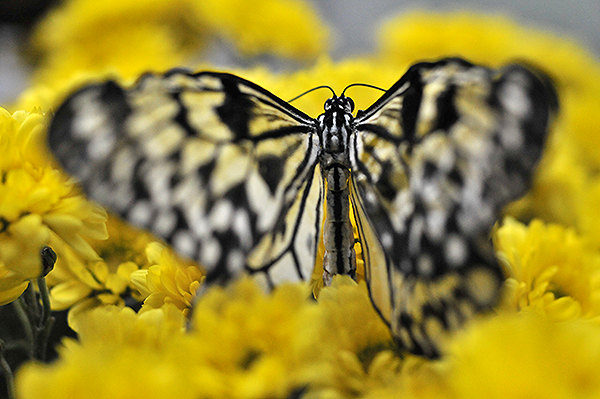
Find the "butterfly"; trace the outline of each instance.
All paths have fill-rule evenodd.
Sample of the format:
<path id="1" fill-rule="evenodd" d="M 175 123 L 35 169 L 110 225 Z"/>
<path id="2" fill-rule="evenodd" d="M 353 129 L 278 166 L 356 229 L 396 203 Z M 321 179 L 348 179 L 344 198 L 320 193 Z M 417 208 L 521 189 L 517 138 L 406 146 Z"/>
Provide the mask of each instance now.
<path id="1" fill-rule="evenodd" d="M 174 247 L 182 255 L 196 260 L 206 268 L 206 284 L 224 284 L 246 272 L 270 290 L 285 281 L 310 280 L 321 239 L 325 248 L 323 279 L 328 284 L 334 274 L 356 274 L 353 227 L 357 229 L 365 266 L 365 279 L 373 306 L 390 329 L 398 344 L 410 352 L 432 358 L 440 356 L 443 339 L 478 313 L 496 305 L 504 275 L 494 255 L 489 235 L 504 205 L 526 193 L 541 155 L 557 102 L 551 83 L 525 67 L 514 63 L 497 71 L 456 58 L 415 64 L 371 106 L 354 114 L 354 102 L 343 94 L 326 100 L 323 114 L 314 119 L 263 88 L 243 78 L 226 73 L 173 70 L 161 75 L 147 74 L 127 89 L 112 81 L 89 85 L 72 94 L 57 110 L 49 127 L 49 147 L 66 170 L 78 178 L 88 195 L 136 225 L 148 229 Z"/>

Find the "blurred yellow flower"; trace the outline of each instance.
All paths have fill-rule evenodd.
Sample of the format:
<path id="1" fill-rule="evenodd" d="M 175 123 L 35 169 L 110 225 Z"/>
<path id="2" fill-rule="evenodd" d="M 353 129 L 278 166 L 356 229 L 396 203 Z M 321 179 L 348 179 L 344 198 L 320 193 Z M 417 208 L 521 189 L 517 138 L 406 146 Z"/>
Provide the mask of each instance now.
<path id="1" fill-rule="evenodd" d="M 17 385 L 23 399 L 38 397 L 57 398 L 73 395 L 79 398 L 94 397 L 260 398 L 269 397 L 286 397 L 295 392 L 307 391 L 308 397 L 344 397 L 367 391 L 372 386 L 382 386 L 394 379 L 400 369 L 400 359 L 392 352 L 389 331 L 371 307 L 364 288 L 346 278 L 336 278 L 334 287 L 323 289 L 320 302 L 310 301 L 308 286 L 301 284 L 280 286 L 273 295 L 264 294 L 252 280 L 246 278 L 228 288 L 212 287 L 197 305 L 193 317 L 194 330 L 185 334 L 183 314 L 172 304 L 166 303 L 159 309 L 151 309 L 137 315 L 128 308 L 101 307 L 81 315 L 78 326 L 79 342 L 67 339 L 61 351 L 61 360 L 51 365 L 29 364 L 18 374 Z"/>
<path id="2" fill-rule="evenodd" d="M 29 363 L 20 370 L 17 379 L 18 397 L 23 398 L 158 398 L 194 398 L 185 370 L 188 362 L 178 364 L 173 362 L 170 352 L 173 341 L 182 339 L 184 320 L 180 312 L 173 307 L 150 311 L 138 316 L 130 308 L 102 307 L 87 313 L 81 320 L 79 332 L 79 342 L 66 338 L 60 350 L 61 360 L 51 365 L 36 363 Z"/>
<path id="3" fill-rule="evenodd" d="M 26 287 L 25 281 L 38 277 L 41 273 L 41 249 L 48 245 L 58 251 L 67 246 L 84 258 L 97 259 L 97 255 L 85 239 L 102 239 L 107 237 L 104 224 L 106 216 L 101 208 L 86 201 L 78 192 L 70 179 L 54 168 L 49 158 L 44 151 L 44 133 L 46 117 L 38 111 L 30 113 L 19 111 L 11 114 L 0 107 L 0 173 L 2 177 L 0 184 L 0 271 L 2 292 L 1 303 L 6 303 L 16 298 Z"/>
<path id="4" fill-rule="evenodd" d="M 498 255 L 506 266 L 508 278 L 507 282 L 506 305 L 519 310 L 532 310 L 545 314 L 552 320 L 568 320 L 583 317 L 587 318 L 600 316 L 600 252 L 594 248 L 590 248 L 573 230 L 557 225 L 546 225 L 538 220 L 534 220 L 527 226 L 511 218 L 507 218 L 495 234 L 495 244 Z"/>
<path id="5" fill-rule="evenodd" d="M 140 302 L 145 298 L 131 282 L 130 275 L 142 268 L 147 268 L 149 264 L 145 254 L 145 247 L 156 239 L 148 233 L 130 227 L 115 216 L 110 215 L 107 225 L 108 239 L 93 244 L 94 248 L 101 257 L 97 259 L 83 259 L 69 250 L 59 251 L 58 258 L 55 268 L 47 277 L 47 282 L 50 288 L 50 297 L 52 310 L 62 310 L 69 309 L 69 324 L 73 329 L 78 330 L 78 321 L 82 313 L 88 312 L 95 307 L 110 305 L 124 306 L 129 299 Z"/>
<path id="6" fill-rule="evenodd" d="M 513 398 L 517 399 L 544 398 L 596 398 L 600 396 L 600 327 L 581 320 L 556 323 L 532 313 L 503 314 L 494 318 L 490 318 L 459 335 L 454 340 L 445 366 L 443 379 L 448 389 L 443 397 L 454 398 Z"/>
<path id="7" fill-rule="evenodd" d="M 329 46 L 328 30 L 312 8 L 310 3 L 303 1 L 293 0 L 197 0 L 191 2 L 198 12 L 199 20 L 217 35 L 221 35 L 229 39 L 242 54 L 250 56 L 266 53 L 292 58 L 303 59 L 313 59 L 324 52 Z"/>
<path id="8" fill-rule="evenodd" d="M 36 86 L 41 89 L 45 86 L 54 88 L 55 96 L 73 88 L 73 81 L 82 81 L 84 76 L 95 77 L 117 76 L 128 81 L 147 71 L 163 71 L 174 67 L 191 66 L 200 53 L 209 49 L 214 38 L 225 37 L 244 55 L 255 55 L 265 53 L 299 59 L 313 59 L 329 46 L 327 30 L 309 4 L 298 0 L 213 1 L 197 0 L 109 0 L 100 2 L 93 0 L 70 0 L 55 9 L 37 26 L 32 39 L 33 52 L 41 56 L 41 63 L 34 75 Z"/>
<path id="9" fill-rule="evenodd" d="M 201 46 L 205 40 L 202 26 L 190 18 L 191 10 L 189 1 L 140 0 L 110 0 L 101 2 L 90 0 L 71 0 L 54 9 L 37 27 L 32 38 L 33 49 L 42 56 L 42 63 L 35 75 L 37 83 L 50 83 L 70 78 L 78 73 L 85 72 L 103 75 L 110 73 L 118 73 L 125 78 L 132 78 L 148 70 L 160 70 L 183 64 L 195 47 Z"/>
<path id="10" fill-rule="evenodd" d="M 150 267 L 145 269 L 135 271 L 130 277 L 133 284 L 145 299 L 142 311 L 154 308 L 160 308 L 166 303 L 172 303 L 187 316 L 192 304 L 194 296 L 203 280 L 203 273 L 197 265 L 190 261 L 184 261 L 175 256 L 171 250 L 158 242 L 152 242 L 146 246 L 146 253 Z"/>

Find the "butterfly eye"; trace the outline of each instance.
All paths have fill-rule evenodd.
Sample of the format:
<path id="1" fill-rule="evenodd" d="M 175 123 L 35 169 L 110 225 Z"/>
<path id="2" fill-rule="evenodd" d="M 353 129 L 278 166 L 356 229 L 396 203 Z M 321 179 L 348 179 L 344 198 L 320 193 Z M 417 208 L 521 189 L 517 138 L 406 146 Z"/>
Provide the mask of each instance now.
<path id="1" fill-rule="evenodd" d="M 331 98 L 327 100 L 326 101 L 324 105 L 324 110 L 326 110 L 326 111 L 330 109 L 332 105 L 332 100 Z"/>
<path id="2" fill-rule="evenodd" d="M 349 107 L 349 111 L 351 112 L 353 111 L 355 106 L 354 102 L 351 98 L 348 97 L 346 98 L 347 102 L 347 107 Z"/>

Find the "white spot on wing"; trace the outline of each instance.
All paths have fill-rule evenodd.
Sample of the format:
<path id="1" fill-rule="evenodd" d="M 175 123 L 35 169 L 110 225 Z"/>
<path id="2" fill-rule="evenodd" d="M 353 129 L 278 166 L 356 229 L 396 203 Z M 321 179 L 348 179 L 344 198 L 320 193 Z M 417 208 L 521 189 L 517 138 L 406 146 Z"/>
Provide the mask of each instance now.
<path id="1" fill-rule="evenodd" d="M 218 241 L 213 238 L 203 240 L 201 246 L 199 250 L 198 258 L 201 264 L 209 269 L 213 268 L 218 262 L 221 256 L 222 252 L 221 246 Z"/>
<path id="2" fill-rule="evenodd" d="M 524 145 L 524 141 L 523 132 L 516 123 L 507 124 L 502 130 L 500 138 L 501 138 L 502 146 L 511 151 L 517 151 Z"/>
<path id="3" fill-rule="evenodd" d="M 210 226 L 216 231 L 222 232 L 226 230 L 231 224 L 234 210 L 233 206 L 231 202 L 227 200 L 221 200 L 215 204 L 208 219 Z"/>
<path id="4" fill-rule="evenodd" d="M 126 184 L 120 184 L 117 188 L 111 198 L 111 204 L 118 212 L 122 212 L 129 208 L 131 203 L 134 201 L 134 194 L 131 186 Z"/>
<path id="5" fill-rule="evenodd" d="M 501 103 L 508 112 L 520 118 L 522 118 L 530 112 L 531 108 L 531 104 L 522 86 L 525 82 L 524 78 L 520 73 L 515 75 L 510 76 L 510 81 L 504 85 L 499 95 Z"/>
<path id="6" fill-rule="evenodd" d="M 119 149 L 114 158 L 113 162 L 111 166 L 111 178 L 116 181 L 130 183 L 130 185 L 132 181 L 136 163 L 138 161 L 138 157 L 134 155 L 134 151 L 128 147 L 124 147 L 121 149 Z"/>
<path id="7" fill-rule="evenodd" d="M 456 234 L 451 234 L 447 239 L 445 246 L 445 258 L 449 265 L 455 267 L 464 264 L 468 255 L 468 249 L 467 244 L 463 238 Z"/>
<path id="8" fill-rule="evenodd" d="M 190 233 L 186 231 L 178 231 L 173 238 L 173 245 L 176 250 L 183 255 L 190 258 L 194 256 L 196 251 L 197 243 L 196 241 Z"/>
<path id="9" fill-rule="evenodd" d="M 177 218 L 175 213 L 170 211 L 161 211 L 153 222 L 152 231 L 157 235 L 161 237 L 170 236 L 176 226 L 177 222 Z"/>
<path id="10" fill-rule="evenodd" d="M 250 175 L 246 183 L 247 198 L 250 206 L 257 213 L 257 230 L 263 232 L 271 229 L 275 222 L 279 214 L 279 207 L 277 201 L 271 196 L 269 188 L 262 177 L 254 170 Z"/>
<path id="11" fill-rule="evenodd" d="M 291 255 L 288 252 L 285 256 L 272 266 L 269 270 L 269 275 L 271 279 L 276 286 L 284 282 L 293 281 L 298 281 L 299 277 L 296 268 L 295 263 Z"/>
<path id="12" fill-rule="evenodd" d="M 238 209 L 235 213 L 233 220 L 233 229 L 237 234 L 240 240 L 242 247 L 246 249 L 250 249 L 252 242 L 252 235 L 251 231 L 250 220 L 247 211 L 242 209 Z"/>
<path id="13" fill-rule="evenodd" d="M 132 223 L 141 226 L 148 226 L 153 215 L 153 207 L 151 203 L 147 200 L 139 200 L 133 207 L 128 214 L 127 219 Z"/>
<path id="14" fill-rule="evenodd" d="M 393 244 L 393 240 L 392 235 L 388 232 L 383 232 L 385 233 L 381 234 L 381 242 L 384 248 L 385 248 L 388 250 L 390 250 Z"/>
<path id="15" fill-rule="evenodd" d="M 438 243 L 445 233 L 446 213 L 444 210 L 439 209 L 437 210 L 432 210 L 428 213 L 427 218 L 427 228 L 428 236 L 431 240 Z"/>
<path id="16" fill-rule="evenodd" d="M 235 275 L 244 268 L 245 260 L 244 254 L 239 250 L 233 250 L 228 254 L 227 263 L 227 268 L 229 272 L 233 275 Z"/>
<path id="17" fill-rule="evenodd" d="M 116 142 L 116 138 L 113 132 L 107 131 L 101 131 L 90 140 L 87 146 L 87 151 L 88 155 L 92 161 L 97 160 L 103 160 L 110 156 L 110 154 L 113 150 Z"/>
<path id="18" fill-rule="evenodd" d="M 153 166 L 144 177 L 146 183 L 149 189 L 153 201 L 160 207 L 171 207 L 171 179 L 173 176 L 176 168 L 174 162 L 163 162 Z"/>

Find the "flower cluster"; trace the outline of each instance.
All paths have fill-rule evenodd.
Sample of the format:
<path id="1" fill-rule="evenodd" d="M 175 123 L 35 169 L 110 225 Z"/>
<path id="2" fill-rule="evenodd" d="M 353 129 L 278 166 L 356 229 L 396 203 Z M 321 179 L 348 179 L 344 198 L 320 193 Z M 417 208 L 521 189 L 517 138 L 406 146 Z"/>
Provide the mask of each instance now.
<path id="1" fill-rule="evenodd" d="M 382 27 L 378 54 L 333 63 L 324 53 L 328 45 L 327 32 L 311 7 L 299 0 L 118 0 L 68 0 L 39 23 L 33 36 L 32 53 L 40 57 L 33 84 L 13 106 L 19 112 L 0 111 L 0 305 L 14 301 L 41 272 L 40 249 L 50 245 L 59 256 L 55 268 L 47 277 L 53 310 L 69 310 L 69 324 L 78 334 L 77 340 L 64 338 L 54 364 L 28 362 L 17 374 L 17 392 L 20 398 L 114 397 L 119 398 L 349 398 L 578 397 L 600 397 L 600 241 L 599 212 L 600 121 L 593 110 L 600 109 L 600 63 L 572 41 L 517 26 L 507 19 L 462 13 L 409 13 L 390 20 Z M 359 255 L 359 283 L 337 276 L 332 287 L 320 287 L 321 265 L 316 265 L 313 284 L 284 285 L 266 295 L 248 278 L 225 287 L 212 287 L 195 299 L 204 277 L 201 267 L 179 257 L 148 233 L 136 231 L 84 198 L 73 181 L 56 167 L 44 146 L 48 114 L 70 90 L 86 80 L 111 74 L 127 82 L 146 70 L 161 70 L 179 65 L 193 65 L 194 55 L 207 53 L 217 37 L 226 40 L 245 57 L 265 53 L 317 62 L 295 73 L 275 75 L 264 68 L 233 71 L 287 99 L 325 82 L 338 90 L 351 83 L 362 82 L 388 87 L 415 61 L 454 55 L 495 67 L 519 58 L 547 71 L 556 82 L 562 106 L 528 196 L 510 205 L 492 235 L 497 255 L 507 274 L 502 299 L 492 315 L 478 319 L 449 340 L 445 357 L 431 361 L 401 353 L 370 302 Z M 312 115 L 320 114 L 325 94 L 317 92 L 299 99 L 294 105 Z M 355 86 L 351 94 L 360 110 L 368 106 L 380 93 Z M 260 24 L 247 16 L 261 14 Z"/>
<path id="2" fill-rule="evenodd" d="M 106 239 L 106 230 L 104 224 L 107 215 L 103 209 L 87 201 L 78 191 L 69 177 L 59 171 L 53 164 L 44 147 L 44 140 L 47 117 L 39 111 L 28 112 L 20 111 L 11 114 L 4 109 L 0 108 L 0 200 L 0 304 L 5 304 L 17 298 L 26 288 L 29 280 L 39 277 L 42 273 L 42 262 L 40 251 L 47 246 L 54 248 L 56 252 L 72 251 L 83 259 L 99 259 L 97 254 L 85 239 Z"/>

